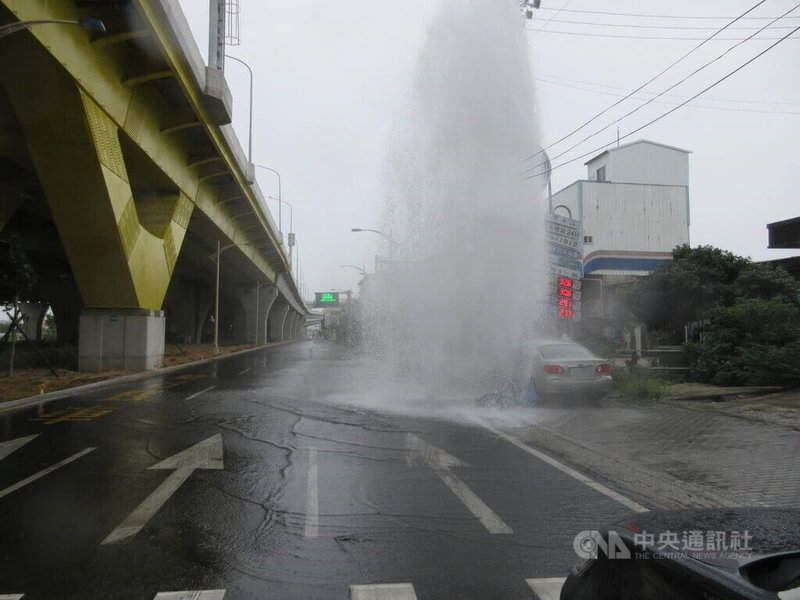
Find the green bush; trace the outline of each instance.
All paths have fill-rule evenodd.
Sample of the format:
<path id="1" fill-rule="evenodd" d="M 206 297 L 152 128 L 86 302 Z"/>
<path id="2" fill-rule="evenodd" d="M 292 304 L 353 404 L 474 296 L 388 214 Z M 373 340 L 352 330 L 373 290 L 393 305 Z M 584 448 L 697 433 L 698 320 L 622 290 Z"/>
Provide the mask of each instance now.
<path id="1" fill-rule="evenodd" d="M 651 373 L 645 368 L 638 367 L 630 370 L 622 369 L 613 371 L 614 388 L 622 397 L 630 400 L 657 399 L 665 395 L 669 385 L 668 381 L 662 377 Z"/>
<path id="2" fill-rule="evenodd" d="M 800 310 L 795 304 L 780 297 L 770 299 L 754 298 L 738 298 L 733 306 L 716 308 L 712 312 L 712 325 L 703 342 L 692 344 L 689 348 L 692 359 L 691 378 L 719 385 L 800 385 Z"/>

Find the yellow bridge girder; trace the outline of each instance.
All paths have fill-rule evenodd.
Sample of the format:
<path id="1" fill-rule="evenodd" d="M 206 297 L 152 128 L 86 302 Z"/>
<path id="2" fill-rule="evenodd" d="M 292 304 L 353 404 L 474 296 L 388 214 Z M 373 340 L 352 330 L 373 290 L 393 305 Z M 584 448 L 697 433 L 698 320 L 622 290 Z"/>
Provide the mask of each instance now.
<path id="1" fill-rule="evenodd" d="M 156 9 L 157 2 L 134 0 L 140 30 L 112 31 L 92 41 L 80 27 L 40 26 L 3 38 L 0 54 L 0 82 L 6 90 L 25 136 L 26 145 L 66 251 L 86 307 L 160 308 L 193 212 L 199 209 L 214 225 L 222 242 L 262 240 L 241 249 L 263 279 L 276 282 L 279 274 L 289 270 L 288 262 L 269 216 L 263 212 L 236 155 L 209 109 L 181 49 Z M 18 20 L 60 19 L 75 20 L 82 16 L 73 0 L 0 0 Z M 153 85 L 164 78 L 174 78 L 188 106 L 169 106 Z M 199 158 L 183 133 L 200 128 L 212 150 Z M 127 44 L 141 43 L 157 53 L 136 55 Z M 253 221 L 241 222 L 242 204 L 253 214 Z M 213 179 L 223 172 L 232 183 L 218 186 Z M 235 212 L 229 201 L 232 197 L 240 203 Z M 259 232 L 253 232 L 253 222 L 260 224 Z"/>

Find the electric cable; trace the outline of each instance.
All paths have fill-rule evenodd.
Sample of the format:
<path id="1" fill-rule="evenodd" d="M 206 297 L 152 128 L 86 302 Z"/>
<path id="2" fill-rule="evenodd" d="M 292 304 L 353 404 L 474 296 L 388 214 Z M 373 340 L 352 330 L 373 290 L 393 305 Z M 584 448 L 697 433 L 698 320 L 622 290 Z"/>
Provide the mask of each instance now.
<path id="1" fill-rule="evenodd" d="M 780 39 L 766 48 L 738 67 L 677 106 L 628 133 L 618 138 L 618 141 L 629 137 L 671 114 L 709 90 L 723 82 L 777 46 L 798 31 L 800 31 L 799 26 Z M 588 152 L 551 167 L 551 171 L 596 153 L 606 148 L 615 142 L 610 142 Z M 529 175 L 522 179 L 529 179 L 541 176 L 539 175 Z"/>
<path id="2" fill-rule="evenodd" d="M 651 98 L 605 126 L 574 144 L 569 148 L 550 158 L 551 161 L 561 157 L 590 139 L 598 135 L 612 126 L 632 115 L 653 102 L 668 92 L 680 85 L 704 69 L 720 60 L 729 53 L 747 41 L 758 35 L 762 31 L 774 23 L 798 8 L 800 5 L 799 3 L 780 16 L 765 25 L 758 31 L 736 44 L 730 47 L 717 57 L 699 67 L 672 85 Z M 542 165 L 538 165 L 530 170 L 537 169 Z"/>
<path id="3" fill-rule="evenodd" d="M 623 102 L 629 97 L 638 92 L 688 57 L 720 33 L 741 19 L 767 1 L 761 0 L 752 7 L 725 25 L 688 52 L 684 54 L 679 58 L 646 82 L 634 90 L 627 96 L 621 99 L 594 116 L 574 130 L 539 151 L 532 154 L 524 159 L 523 162 L 527 161 L 543 153 L 557 144 L 567 139 L 594 121 L 598 118 Z"/>

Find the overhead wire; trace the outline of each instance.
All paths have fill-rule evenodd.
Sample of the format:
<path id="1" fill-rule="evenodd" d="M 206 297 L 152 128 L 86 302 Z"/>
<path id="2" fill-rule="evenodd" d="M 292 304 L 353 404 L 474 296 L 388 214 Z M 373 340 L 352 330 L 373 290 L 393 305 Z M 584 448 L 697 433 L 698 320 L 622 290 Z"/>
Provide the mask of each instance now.
<path id="1" fill-rule="evenodd" d="M 528 30 L 533 32 L 534 36 L 545 27 L 567 7 L 573 0 L 567 0 L 563 6 L 559 9 L 557 11 L 553 16 L 542 25 L 540 29 L 536 30 Z"/>
<path id="2" fill-rule="evenodd" d="M 692 104 L 690 108 L 723 111 L 780 115 L 800 115 L 800 111 L 791 111 L 765 110 L 741 108 L 712 106 L 696 104 Z M 623 97 L 623 94 L 619 94 L 607 91 L 596 90 L 586 87 L 553 81 L 548 80 L 540 77 L 534 77 L 534 79 L 542 83 L 560 86 L 578 90 L 587 91 L 593 93 L 616 97 Z M 653 100 L 658 103 L 676 106 L 677 102 L 670 102 L 663 100 Z M 770 104 L 762 102 L 758 104 Z M 787 105 L 793 103 L 783 103 Z M 674 95 L 668 96 L 674 98 Z"/>
<path id="3" fill-rule="evenodd" d="M 577 32 L 543 29 L 535 30 L 535 33 L 545 33 L 578 36 L 624 39 L 651 40 L 688 41 L 698 41 L 706 39 L 701 37 L 653 36 L 610 34 L 587 32 Z M 714 41 L 739 41 L 750 38 L 741 38 L 726 37 L 722 38 L 714 38 Z M 768 37 L 766 38 L 759 38 L 767 41 L 781 39 L 777 37 Z M 528 31 L 534 31 L 529 28 Z"/>
<path id="4" fill-rule="evenodd" d="M 568 9 L 564 8 L 560 9 L 541 7 L 539 11 L 553 11 L 573 13 L 601 15 L 648 18 L 680 19 L 703 20 L 729 20 L 735 17 L 696 16 L 690 15 L 662 15 L 648 14 L 626 13 L 614 12 Z M 739 17 L 745 20 L 769 20 L 775 17 L 755 16 L 753 17 Z"/>
<path id="5" fill-rule="evenodd" d="M 623 102 L 628 98 L 641 90 L 687 58 L 720 33 L 766 2 L 766 0 L 761 0 L 743 13 L 716 31 L 710 36 L 683 55 L 633 91 L 627 96 L 619 100 L 595 115 L 575 129 L 539 151 L 532 154 L 524 159 L 523 162 L 527 161 L 543 153 L 547 150 L 567 139 L 603 115 Z"/>
<path id="6" fill-rule="evenodd" d="M 574 79 L 548 74 L 540 74 L 534 78 L 549 83 L 556 83 L 547 81 L 547 79 L 554 79 L 558 81 L 564 81 L 573 83 L 624 91 L 630 91 L 630 88 L 619 87 L 600 83 Z M 800 102 L 757 101 L 750 100 L 715 98 L 705 98 L 705 100 L 712 101 L 733 103 L 746 104 L 756 104 L 785 105 L 800 106 Z M 668 97 L 681 98 L 685 98 L 688 96 L 682 95 L 677 95 L 673 94 Z M 580 88 L 576 86 L 576 89 L 589 89 L 587 88 Z M 656 92 L 643 92 L 653 94 Z"/>
<path id="7" fill-rule="evenodd" d="M 638 29 L 659 29 L 682 30 L 703 30 L 707 31 L 715 29 L 717 27 L 698 27 L 671 25 L 650 25 L 636 24 L 614 23 L 606 23 L 582 21 L 563 20 L 552 18 L 545 23 L 543 27 L 550 23 L 557 23 L 583 25 L 602 27 L 631 28 Z M 754 26 L 752 27 L 730 27 L 729 30 L 734 31 L 744 31 L 760 29 L 759 27 Z M 791 25 L 781 26 L 772 28 L 773 30 L 784 29 L 792 29 Z"/>
<path id="8" fill-rule="evenodd" d="M 701 71 L 720 60 L 735 49 L 754 37 L 774 23 L 795 10 L 800 7 L 799 3 L 781 15 L 776 17 L 770 22 L 765 25 L 758 31 L 736 44 L 731 46 L 718 56 L 702 65 L 678 81 L 656 95 L 605 126 L 574 144 L 569 148 L 550 158 L 551 160 L 558 159 L 590 139 L 598 135 L 612 126 L 629 117 L 683 83 Z M 528 170 L 539 169 L 539 165 Z"/>
<path id="9" fill-rule="evenodd" d="M 800 30 L 800 25 L 780 39 L 763 50 L 739 66 L 735 69 L 678 105 L 648 122 L 620 137 L 617 141 L 628 138 L 656 122 L 668 116 L 709 90 L 715 87 L 735 74 L 768 52 Z M 614 142 L 610 142 L 596 148 L 579 156 L 573 158 L 562 162 L 555 166 L 551 166 L 550 171 L 594 154 L 606 148 Z M 533 174 L 523 178 L 529 179 L 541 176 L 537 174 Z"/>

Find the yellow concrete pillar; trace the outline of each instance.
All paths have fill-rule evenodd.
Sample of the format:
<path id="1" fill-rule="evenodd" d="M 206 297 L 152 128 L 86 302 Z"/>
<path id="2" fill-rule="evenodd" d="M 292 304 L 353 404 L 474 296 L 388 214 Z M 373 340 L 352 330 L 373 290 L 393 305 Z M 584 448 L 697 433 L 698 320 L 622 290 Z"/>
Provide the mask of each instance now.
<path id="1" fill-rule="evenodd" d="M 160 309 L 194 205 L 177 187 L 165 190 L 133 190 L 120 140 L 121 131 L 104 110 L 77 85 L 50 65 L 44 65 L 50 79 L 45 87 L 57 87 L 57 101 L 36 92 L 24 76 L 15 77 L 8 89 L 24 131 L 30 152 L 86 307 Z"/>

